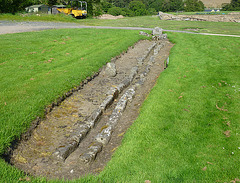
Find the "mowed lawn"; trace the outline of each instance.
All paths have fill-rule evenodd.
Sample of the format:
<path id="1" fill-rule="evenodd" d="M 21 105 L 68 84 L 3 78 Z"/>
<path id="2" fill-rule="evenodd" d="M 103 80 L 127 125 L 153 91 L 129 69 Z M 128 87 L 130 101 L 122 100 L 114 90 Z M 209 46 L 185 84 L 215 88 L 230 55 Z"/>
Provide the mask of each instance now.
<path id="1" fill-rule="evenodd" d="M 100 180 L 107 182 L 143 182 L 146 180 L 153 182 L 229 182 L 240 179 L 240 98 L 240 38 L 225 38 L 221 37 L 179 34 L 168 34 L 171 41 L 175 43 L 170 55 L 170 65 L 159 77 L 157 83 L 145 101 L 141 109 L 140 115 L 133 125 L 128 131 L 125 136 L 122 145 L 116 152 L 112 160 L 104 171 L 100 175 Z"/>
<path id="2" fill-rule="evenodd" d="M 32 121 L 38 116 L 43 117 L 45 107 L 72 88 L 79 85 L 85 78 L 92 75 L 96 72 L 105 64 L 110 61 L 112 57 L 118 55 L 136 42 L 141 39 L 145 39 L 147 37 L 140 36 L 137 31 L 106 30 L 86 29 L 72 29 L 70 30 L 64 29 L 62 30 L 52 30 L 37 32 L 14 34 L 0 35 L 0 110 L 0 156 L 4 153 L 12 141 L 20 136 L 22 132 L 26 131 Z M 3 170 L 1 167 L 0 178 Z"/>
<path id="3" fill-rule="evenodd" d="M 144 182 L 148 180 L 152 182 L 227 182 L 240 179 L 239 173 L 240 169 L 240 123 L 240 85 L 239 81 L 240 75 L 240 38 L 194 35 L 175 33 L 168 33 L 168 37 L 175 45 L 171 51 L 169 67 L 160 75 L 156 84 L 142 105 L 139 117 L 125 135 L 122 144 L 116 151 L 112 159 L 104 170 L 98 176 L 88 176 L 71 182 Z M 15 87 L 1 81 L 1 84 L 8 88 L 8 92 L 1 88 L 1 108 L 8 109 L 8 112 L 4 112 L 4 119 L 11 117 L 15 123 L 2 121 L 1 116 L 1 144 L 8 139 L 8 143 L 2 145 L 2 152 L 7 148 L 8 144 L 14 136 L 18 136 L 29 124 L 32 119 L 43 111 L 44 105 L 78 83 L 87 76 L 90 75 L 109 59 L 128 46 L 119 45 L 119 41 L 127 37 L 129 45 L 140 38 L 135 32 L 118 31 L 120 39 L 110 45 L 101 43 L 102 39 L 96 40 L 95 35 L 85 38 L 94 41 L 94 45 L 99 45 L 99 49 L 105 46 L 107 51 L 96 52 L 96 58 L 102 58 L 105 52 L 114 54 L 101 61 L 97 59 L 89 64 L 85 60 L 89 61 L 92 53 L 81 55 L 83 48 L 65 50 L 69 47 L 64 47 L 61 52 L 43 58 L 34 65 L 36 57 L 32 57 L 46 49 L 45 53 L 53 51 L 53 45 L 57 48 L 65 45 L 69 46 L 70 41 L 72 45 L 82 32 L 74 36 L 70 33 L 75 30 L 64 30 L 70 31 L 68 35 L 64 32 L 54 30 L 49 32 L 16 34 L 18 38 L 13 39 L 13 35 L 2 36 L 0 40 L 11 41 L 15 40 L 16 48 L 9 48 L 8 52 L 3 52 L 1 47 L 2 56 L 10 51 L 9 57 L 1 67 L 8 63 L 13 67 L 10 74 L 5 73 L 13 82 L 15 77 L 24 82 L 21 84 L 17 83 Z M 42 49 L 44 41 L 38 41 L 40 52 L 30 48 L 21 55 L 28 54 L 26 58 L 34 58 L 25 65 L 21 61 L 9 62 L 15 57 L 19 45 L 16 40 L 21 39 L 27 41 L 24 37 L 32 36 L 32 42 L 41 34 L 56 36 L 52 39 L 44 37 L 47 47 Z M 23 173 L 7 164 L 1 159 L 0 168 L 0 175 L 2 182 L 16 182 L 27 177 Z M 11 93 L 18 92 L 23 96 L 31 98 L 30 92 L 33 87 L 27 85 L 35 81 L 35 87 L 42 93 L 36 100 L 35 104 L 29 105 L 27 100 L 18 100 L 23 101 L 15 113 L 11 112 L 12 107 L 18 104 Z M 61 66 L 61 61 L 70 56 L 75 52 L 75 60 L 81 59 L 76 63 L 69 60 Z M 24 105 L 27 110 L 25 124 L 20 119 Z M 31 182 L 45 182 L 45 179 L 30 177 Z M 25 68 L 25 72 L 15 75 L 16 70 Z M 42 69 L 35 71 L 39 66 L 39 62 L 46 64 Z M 57 64 L 51 69 L 43 70 L 53 63 Z M 76 70 L 80 64 L 85 68 L 80 71 Z M 97 34 L 94 30 L 89 30 L 92 35 Z M 87 68 L 91 68 L 86 74 L 82 74 Z M 33 92 L 34 98 L 41 94 Z M 3 95 L 11 95 L 7 98 L 2 99 Z M 107 31 L 103 30 L 102 34 L 107 36 Z M 50 95 L 47 100 L 42 97 L 46 95 Z M 65 84 L 55 84 L 62 80 Z M 27 43 L 21 49 L 29 47 Z M 55 76 L 46 78 L 51 73 Z M 42 70 L 42 74 L 37 74 L 39 70 Z M 116 35 L 116 30 L 110 33 Z M 49 182 L 64 182 L 59 180 Z M 77 72 L 76 77 L 71 76 Z M 37 39 L 43 39 L 40 35 Z M 69 84 L 73 79 L 74 83 Z M 15 55 L 12 59 L 10 55 Z M 9 103 L 7 99 L 12 99 Z M 31 113 L 33 117 L 28 117 Z M 59 34 L 63 36 L 58 38 Z M 55 69 L 56 71 L 48 72 Z"/>

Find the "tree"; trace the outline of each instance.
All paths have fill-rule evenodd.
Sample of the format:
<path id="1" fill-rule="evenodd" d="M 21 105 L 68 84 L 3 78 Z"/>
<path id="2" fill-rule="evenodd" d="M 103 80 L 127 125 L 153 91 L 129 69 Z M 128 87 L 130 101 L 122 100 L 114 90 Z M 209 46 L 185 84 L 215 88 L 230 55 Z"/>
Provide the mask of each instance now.
<path id="1" fill-rule="evenodd" d="M 204 10 L 204 3 L 203 5 L 202 1 L 196 0 L 186 0 L 185 3 L 185 11 L 189 12 L 202 11 Z"/>
<path id="2" fill-rule="evenodd" d="M 170 10 L 171 12 L 180 11 L 184 9 L 184 4 L 182 0 L 170 0 Z"/>
<path id="3" fill-rule="evenodd" d="M 139 1 L 135 0 L 129 3 L 129 9 L 134 12 L 135 16 L 138 16 L 147 15 L 148 13 L 145 6 L 142 2 L 143 1 Z"/>
<path id="4" fill-rule="evenodd" d="M 48 5 L 51 6 L 56 5 L 57 4 L 57 0 L 48 0 Z"/>
<path id="5" fill-rule="evenodd" d="M 156 0 L 150 4 L 149 7 L 152 8 L 156 9 L 156 11 L 163 11 L 162 8 L 164 0 Z"/>
<path id="6" fill-rule="evenodd" d="M 115 7 L 113 7 L 108 10 L 108 14 L 110 14 L 114 16 L 122 15 L 126 13 L 123 13 L 122 8 L 114 6 Z"/>
<path id="7" fill-rule="evenodd" d="M 105 2 L 100 3 L 102 4 L 102 8 L 103 12 L 107 13 L 109 9 L 113 7 L 112 3 L 108 2 L 105 1 Z"/>
<path id="8" fill-rule="evenodd" d="M 224 5 L 223 8 L 224 11 L 240 11 L 240 0 L 231 0 L 231 3 L 229 4 Z"/>

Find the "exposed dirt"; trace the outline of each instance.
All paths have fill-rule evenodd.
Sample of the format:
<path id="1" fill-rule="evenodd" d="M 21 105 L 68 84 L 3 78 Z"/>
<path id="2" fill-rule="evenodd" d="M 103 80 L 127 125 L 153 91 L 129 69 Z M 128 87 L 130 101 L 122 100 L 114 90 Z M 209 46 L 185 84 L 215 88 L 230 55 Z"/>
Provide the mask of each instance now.
<path id="1" fill-rule="evenodd" d="M 145 40 L 137 43 L 135 46 L 128 49 L 127 53 L 121 55 L 111 61 L 116 64 L 117 71 L 117 75 L 113 77 L 107 75 L 104 67 L 97 77 L 87 83 L 77 91 L 67 98 L 58 106 L 53 108 L 53 110 L 47 114 L 45 119 L 40 121 L 40 124 L 32 132 L 27 140 L 22 140 L 14 151 L 11 157 L 11 163 L 18 168 L 34 176 L 43 176 L 49 178 L 58 178 L 73 179 L 91 173 L 96 174 L 103 170 L 106 164 L 111 158 L 112 155 L 121 143 L 122 138 L 125 133 L 138 116 L 139 109 L 142 103 L 145 99 L 162 71 L 164 71 L 165 64 L 173 45 L 167 40 L 161 40 L 157 42 Z M 110 88 L 119 85 L 131 73 L 131 69 L 139 63 L 139 58 L 155 43 L 157 43 L 155 47 L 160 46 L 158 50 L 151 50 L 150 53 L 139 67 L 138 72 L 128 87 L 124 89 L 108 108 L 103 112 L 95 127 L 91 129 L 79 145 L 64 161 L 57 159 L 53 156 L 54 152 L 66 142 L 74 131 L 81 125 L 85 123 L 94 110 L 96 110 L 106 97 L 106 94 Z M 132 101 L 127 103 L 127 105 L 112 133 L 110 141 L 104 145 L 101 152 L 88 163 L 84 163 L 80 158 L 92 145 L 93 141 L 97 134 L 101 132 L 106 126 L 106 122 L 109 118 L 117 103 L 125 91 L 135 83 L 136 84 L 142 76 L 147 66 L 149 71 L 145 77 L 143 83 L 136 88 L 135 95 Z M 150 68 L 147 64 L 154 57 L 154 63 L 153 61 Z"/>
<path id="2" fill-rule="evenodd" d="M 203 2 L 205 7 L 208 8 L 221 8 L 222 6 L 222 4 L 230 3 L 232 1 L 230 0 L 202 0 L 202 2 Z"/>
<path id="3" fill-rule="evenodd" d="M 226 14 L 214 15 L 207 15 L 203 14 L 197 15 L 174 15 L 160 12 L 159 14 L 159 18 L 162 20 L 169 20 L 186 21 L 201 21 L 218 22 L 233 22 L 240 23 L 240 13 L 238 12 L 230 14 L 224 15 Z"/>
<path id="4" fill-rule="evenodd" d="M 120 19 L 125 17 L 121 15 L 118 16 L 115 16 L 108 14 L 104 14 L 102 15 L 97 17 L 97 19 Z"/>

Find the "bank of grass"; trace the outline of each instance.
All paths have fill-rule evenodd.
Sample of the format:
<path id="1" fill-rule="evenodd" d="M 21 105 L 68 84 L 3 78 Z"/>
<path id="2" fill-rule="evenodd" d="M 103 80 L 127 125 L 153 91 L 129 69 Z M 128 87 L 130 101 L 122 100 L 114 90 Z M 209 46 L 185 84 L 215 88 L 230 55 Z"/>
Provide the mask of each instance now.
<path id="1" fill-rule="evenodd" d="M 240 115 L 240 85 L 239 80 L 240 74 L 240 57 L 239 53 L 240 49 L 240 38 L 192 35 L 176 33 L 167 33 L 170 40 L 176 44 L 171 51 L 169 68 L 160 75 L 155 86 L 142 106 L 139 117 L 125 135 L 122 144 L 116 151 L 112 159 L 104 170 L 97 176 L 91 176 L 68 182 L 143 182 L 146 180 L 153 182 L 231 182 L 229 181 L 240 179 L 239 173 L 240 169 L 239 165 L 240 145 L 239 137 Z M 16 182 L 21 178 L 23 179 L 27 177 L 22 173 L 8 165 L 1 159 L 0 168 L 0 176 L 3 182 Z M 68 72 L 76 67 L 70 60 L 69 65 L 65 65 L 63 71 L 68 68 Z M 62 42 L 62 38 L 54 38 L 53 41 L 49 40 L 48 44 L 56 44 Z M 40 83 L 38 77 L 35 77 L 36 80 L 31 80 L 31 74 L 24 83 L 33 82 Z M 39 178 L 30 178 L 32 182 L 45 182 L 46 180 Z M 26 73 L 32 68 L 24 66 Z M 56 82 L 59 76 L 56 75 L 52 82 Z M 6 126 L 7 129 L 15 128 L 15 126 Z M 60 60 L 57 59 L 55 64 L 60 65 Z M 24 54 L 34 52 L 34 49 L 28 51 Z M 50 70 L 47 70 L 41 74 L 44 75 Z M 16 70 L 22 65 L 17 65 Z M 52 182 L 64 182 L 62 181 L 49 181 Z M 66 75 L 66 79 L 72 75 Z M 55 45 L 51 45 L 48 49 L 53 47 Z M 62 59 L 66 55 L 61 55 Z M 41 60 L 44 62 L 48 58 Z M 7 39 L 11 40 L 10 35 Z M 29 93 L 27 90 L 25 96 Z M 56 94 L 58 91 L 52 91 Z M 16 127 L 20 126 L 16 123 Z M 52 33 L 56 34 L 55 30 Z"/>
<path id="2" fill-rule="evenodd" d="M 117 151 L 105 170 L 99 176 L 102 181 L 109 182 L 143 182 L 147 180 L 154 182 L 229 182 L 236 179 L 240 179 L 240 162 L 239 158 L 240 154 L 240 84 L 239 80 L 240 76 L 240 38 L 227 38 L 195 35 L 175 34 L 172 33 L 167 36 L 176 44 L 171 51 L 169 68 L 160 75 L 157 83 L 145 101 L 141 109 L 140 115 L 124 137 L 122 145 Z"/>
<path id="3" fill-rule="evenodd" d="M 1 156 L 14 139 L 19 137 L 22 132 L 26 131 L 32 121 L 38 116 L 42 117 L 44 113 L 44 108 L 56 99 L 72 88 L 78 85 L 87 77 L 92 75 L 105 64 L 110 61 L 112 57 L 118 55 L 140 39 L 145 39 L 145 37 L 139 35 L 138 31 L 86 29 L 64 29 L 60 30 L 52 30 L 37 32 L 16 34 L 0 35 L 1 44 L 0 47 L 0 107 L 1 111 L 0 116 L 0 154 Z"/>
<path id="4" fill-rule="evenodd" d="M 73 22 L 78 22 L 77 19 L 76 19 L 69 15 L 61 14 L 52 15 L 46 14 L 35 14 L 25 13 L 21 13 L 13 14 L 8 13 L 4 14 L 0 14 L 0 20 L 17 21 L 47 21 L 64 22 L 70 22 L 75 23 Z"/>

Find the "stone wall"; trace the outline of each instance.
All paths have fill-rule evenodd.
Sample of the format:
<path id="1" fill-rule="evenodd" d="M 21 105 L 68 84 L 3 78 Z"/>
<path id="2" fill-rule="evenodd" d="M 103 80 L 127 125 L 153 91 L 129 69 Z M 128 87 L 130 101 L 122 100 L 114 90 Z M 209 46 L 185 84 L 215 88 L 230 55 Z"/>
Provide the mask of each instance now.
<path id="1" fill-rule="evenodd" d="M 219 22 L 235 22 L 240 23 L 240 12 L 232 14 L 224 15 L 226 14 L 218 15 L 175 15 L 159 12 L 159 18 L 162 20 L 169 20 L 186 21 L 202 21 Z"/>

